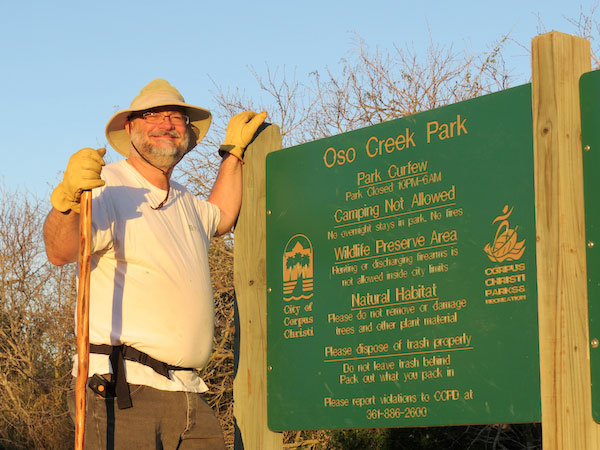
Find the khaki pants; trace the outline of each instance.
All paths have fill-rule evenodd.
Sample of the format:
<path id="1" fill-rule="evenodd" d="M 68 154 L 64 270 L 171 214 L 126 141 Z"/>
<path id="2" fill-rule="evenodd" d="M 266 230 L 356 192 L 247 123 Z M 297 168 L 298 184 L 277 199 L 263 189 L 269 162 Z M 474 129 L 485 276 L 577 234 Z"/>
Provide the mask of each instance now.
<path id="1" fill-rule="evenodd" d="M 190 450 L 194 449 L 207 450 L 225 450 L 221 426 L 213 411 L 203 398 L 202 394 L 183 392 L 160 391 L 146 386 L 130 385 L 133 408 L 119 410 L 116 398 L 101 398 L 88 387 L 86 393 L 85 450 Z M 67 396 L 70 414 L 75 423 L 75 393 L 72 389 Z"/>

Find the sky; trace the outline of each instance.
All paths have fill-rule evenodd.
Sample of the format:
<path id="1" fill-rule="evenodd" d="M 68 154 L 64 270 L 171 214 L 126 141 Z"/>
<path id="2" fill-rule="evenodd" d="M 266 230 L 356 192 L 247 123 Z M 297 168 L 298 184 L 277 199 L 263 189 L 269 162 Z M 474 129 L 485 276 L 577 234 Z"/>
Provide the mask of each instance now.
<path id="1" fill-rule="evenodd" d="M 249 98 L 258 98 L 261 93 L 251 70 L 263 76 L 267 69 L 293 71 L 299 81 L 308 80 L 310 72 L 340 69 L 342 60 L 356 49 L 356 37 L 360 36 L 369 48 L 385 50 L 409 46 L 422 53 L 431 42 L 452 46 L 456 51 L 483 52 L 509 32 L 512 40 L 504 51 L 504 58 L 523 84 L 530 80 L 530 40 L 540 33 L 555 30 L 572 34 L 577 31 L 568 19 L 577 19 L 582 11 L 589 12 L 599 0 L 505 0 L 498 2 L 455 0 L 373 0 L 365 1 L 307 0 L 296 2 L 264 0 L 260 2 L 184 0 L 170 2 L 153 0 L 95 1 L 0 0 L 0 83 L 3 87 L 0 120 L 12 130 L 5 133 L 0 145 L 0 192 L 17 192 L 45 200 L 60 179 L 70 155 L 83 147 L 107 147 L 104 131 L 108 119 L 118 110 L 126 108 L 142 87 L 154 78 L 165 78 L 178 88 L 187 102 L 210 109 L 216 109 L 216 85 L 226 90 L 240 89 Z M 121 157 L 109 147 L 109 160 L 117 160 Z"/>

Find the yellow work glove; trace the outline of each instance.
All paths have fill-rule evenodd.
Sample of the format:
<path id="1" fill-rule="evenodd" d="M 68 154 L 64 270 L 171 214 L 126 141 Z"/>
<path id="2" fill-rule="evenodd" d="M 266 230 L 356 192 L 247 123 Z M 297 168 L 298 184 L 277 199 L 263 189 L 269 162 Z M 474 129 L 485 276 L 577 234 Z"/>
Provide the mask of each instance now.
<path id="1" fill-rule="evenodd" d="M 226 153 L 230 153 L 236 157 L 243 162 L 243 155 L 247 146 L 251 141 L 260 125 L 263 123 L 267 115 L 266 112 L 257 113 L 250 111 L 246 111 L 236 115 L 231 118 L 227 127 L 225 139 L 219 149 L 219 153 L 222 157 Z"/>
<path id="2" fill-rule="evenodd" d="M 51 197 L 51 202 L 54 208 L 59 211 L 64 212 L 71 210 L 79 214 L 80 210 L 80 199 L 82 191 L 102 186 L 106 183 L 100 177 L 101 167 L 105 165 L 103 158 L 107 149 L 103 148 L 96 150 L 89 148 L 84 148 L 71 156 L 64 174 L 63 179 L 53 191 Z"/>

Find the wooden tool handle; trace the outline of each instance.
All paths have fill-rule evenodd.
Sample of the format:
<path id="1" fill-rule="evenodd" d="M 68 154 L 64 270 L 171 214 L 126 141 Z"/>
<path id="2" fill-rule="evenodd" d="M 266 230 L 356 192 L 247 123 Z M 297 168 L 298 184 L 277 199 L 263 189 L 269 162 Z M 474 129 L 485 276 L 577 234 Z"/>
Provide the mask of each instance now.
<path id="1" fill-rule="evenodd" d="M 89 307 L 90 285 L 91 257 L 91 191 L 84 191 L 81 196 L 80 209 L 80 239 L 78 260 L 79 268 L 79 281 L 77 303 L 77 344 L 78 366 L 75 397 L 76 403 L 75 444 L 75 450 L 83 450 L 84 446 L 85 415 L 86 409 L 86 389 L 89 367 Z"/>

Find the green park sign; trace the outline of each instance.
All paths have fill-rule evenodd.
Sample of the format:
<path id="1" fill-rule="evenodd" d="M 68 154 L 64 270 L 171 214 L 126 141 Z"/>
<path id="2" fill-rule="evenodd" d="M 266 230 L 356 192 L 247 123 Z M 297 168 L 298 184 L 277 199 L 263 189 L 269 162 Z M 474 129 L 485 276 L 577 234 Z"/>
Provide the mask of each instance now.
<path id="1" fill-rule="evenodd" d="M 584 192 L 587 252 L 588 308 L 589 330 L 591 344 L 590 357 L 592 392 L 592 414 L 595 421 L 600 423 L 600 273 L 600 204 L 599 200 L 600 190 L 600 126 L 598 122 L 600 115 L 600 71 L 592 71 L 581 76 L 580 83 L 581 115 L 583 150 Z"/>
<path id="2" fill-rule="evenodd" d="M 496 423 L 538 422 L 541 418 L 537 309 L 531 87 L 526 85 L 271 153 L 266 162 L 267 252 L 267 394 L 269 426 L 272 430 L 427 426 Z"/>

